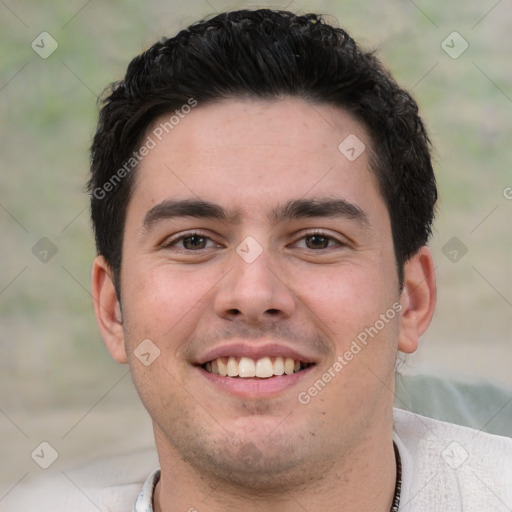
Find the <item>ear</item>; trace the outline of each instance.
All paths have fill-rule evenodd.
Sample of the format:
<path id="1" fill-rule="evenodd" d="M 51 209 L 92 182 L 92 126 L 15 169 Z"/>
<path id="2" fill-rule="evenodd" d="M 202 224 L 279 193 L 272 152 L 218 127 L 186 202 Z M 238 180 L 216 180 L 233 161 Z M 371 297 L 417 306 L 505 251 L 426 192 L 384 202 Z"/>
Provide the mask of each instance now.
<path id="1" fill-rule="evenodd" d="M 97 321 L 102 337 L 109 352 L 114 359 L 120 363 L 127 363 L 127 359 L 124 342 L 124 336 L 122 314 L 120 305 L 116 294 L 111 270 L 103 256 L 99 256 L 94 259 L 92 274 L 92 281 L 91 285 L 94 308 Z"/>
<path id="2" fill-rule="evenodd" d="M 405 353 L 412 353 L 417 349 L 420 337 L 426 330 L 430 323 L 434 313 L 437 295 L 433 259 L 430 250 L 424 246 L 404 265 L 404 286 L 400 300 L 402 307 L 402 311 L 398 349 Z"/>

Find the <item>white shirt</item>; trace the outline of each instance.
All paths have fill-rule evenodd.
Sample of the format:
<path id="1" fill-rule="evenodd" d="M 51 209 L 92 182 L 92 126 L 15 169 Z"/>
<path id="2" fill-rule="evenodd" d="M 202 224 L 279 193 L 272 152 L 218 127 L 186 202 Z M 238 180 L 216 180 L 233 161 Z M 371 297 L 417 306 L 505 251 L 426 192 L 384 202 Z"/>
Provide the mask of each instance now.
<path id="1" fill-rule="evenodd" d="M 512 439 L 496 436 L 453 424 L 438 421 L 398 409 L 394 409 L 394 419 L 393 438 L 399 450 L 402 464 L 402 484 L 399 510 L 406 512 L 512 512 Z M 154 488 L 160 477 L 160 470 L 155 470 L 147 479 L 137 500 L 134 512 L 153 512 L 152 500 Z"/>
<path id="2" fill-rule="evenodd" d="M 512 439 L 480 432 L 476 430 L 428 418 L 394 408 L 393 438 L 399 450 L 402 464 L 402 483 L 400 505 L 400 512 L 512 512 Z M 154 487 L 159 477 L 159 470 L 154 470 L 157 459 L 154 449 L 150 452 L 130 454 L 71 472 L 59 473 L 37 485 L 19 485 L 0 502 L 1 512 L 99 512 L 153 512 L 152 502 Z"/>
<path id="3" fill-rule="evenodd" d="M 399 449 L 402 462 L 402 493 L 399 511 L 408 512 L 510 512 L 512 508 L 512 439 L 480 432 L 476 430 L 435 420 L 401 410 L 395 409 L 393 437 Z"/>

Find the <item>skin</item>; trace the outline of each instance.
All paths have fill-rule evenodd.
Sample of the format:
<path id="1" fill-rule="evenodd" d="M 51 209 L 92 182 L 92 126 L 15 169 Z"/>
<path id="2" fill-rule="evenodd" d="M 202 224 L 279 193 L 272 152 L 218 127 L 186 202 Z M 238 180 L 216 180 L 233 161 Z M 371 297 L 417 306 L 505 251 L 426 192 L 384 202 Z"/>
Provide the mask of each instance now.
<path id="1" fill-rule="evenodd" d="M 100 255 L 93 266 L 92 288 L 98 324 L 108 349 L 116 361 L 129 364 L 135 386 L 152 419 L 162 475 L 155 493 L 155 510 L 244 511 L 305 510 L 388 511 L 392 502 L 396 471 L 391 435 L 396 351 L 413 352 L 432 317 L 436 297 L 432 257 L 425 246 L 406 263 L 404 288 L 399 287 L 389 215 L 369 166 L 370 138 L 361 124 L 341 109 L 290 98 L 276 101 L 230 100 L 193 109 L 140 163 L 126 218 L 121 279 L 121 308 L 117 301 L 110 267 Z M 270 396 L 253 392 L 243 398 L 212 384 L 193 363 L 210 348 L 238 340 L 255 345 L 276 342 L 295 347 L 316 362 L 296 383 Z M 296 397 L 315 383 L 351 345 L 352 341 L 398 301 L 403 309 L 305 406 Z M 291 200 L 341 199 L 363 211 L 365 221 L 345 215 L 320 215 L 310 218 L 275 218 L 272 213 Z M 190 216 L 158 218 L 145 227 L 144 220 L 153 207 L 168 200 L 200 200 L 214 203 L 227 211 L 225 219 L 195 218 Z M 349 134 L 355 134 L 367 148 L 355 161 L 349 161 L 337 148 Z M 138 345 L 147 338 L 159 348 L 160 356 L 147 367 L 133 355 Z M 262 254 L 249 264 L 235 250 L 249 235 L 261 246 Z M 203 238 L 174 240 L 198 231 Z"/>

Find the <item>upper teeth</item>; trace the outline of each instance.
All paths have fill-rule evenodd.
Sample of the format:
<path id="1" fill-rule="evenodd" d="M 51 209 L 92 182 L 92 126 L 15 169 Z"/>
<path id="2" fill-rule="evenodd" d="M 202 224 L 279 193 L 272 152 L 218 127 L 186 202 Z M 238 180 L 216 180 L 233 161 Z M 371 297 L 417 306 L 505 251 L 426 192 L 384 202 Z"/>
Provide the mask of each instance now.
<path id="1" fill-rule="evenodd" d="M 229 358 L 223 357 L 207 362 L 204 367 L 209 372 L 223 376 L 247 378 L 254 377 L 267 378 L 276 375 L 281 375 L 285 374 L 290 375 L 301 369 L 301 362 L 288 357 L 284 358 L 279 356 L 273 360 L 269 357 L 264 357 L 256 360 L 246 357 L 237 358 L 231 355 Z"/>

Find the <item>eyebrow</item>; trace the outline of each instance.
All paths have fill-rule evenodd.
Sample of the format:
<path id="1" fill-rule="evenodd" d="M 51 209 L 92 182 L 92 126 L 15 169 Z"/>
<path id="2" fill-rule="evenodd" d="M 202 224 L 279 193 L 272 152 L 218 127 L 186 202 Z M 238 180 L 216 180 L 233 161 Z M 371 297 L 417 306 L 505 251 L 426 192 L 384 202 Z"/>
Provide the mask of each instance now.
<path id="1" fill-rule="evenodd" d="M 269 218 L 276 223 L 297 219 L 306 218 L 335 217 L 344 217 L 365 224 L 369 224 L 368 217 L 360 207 L 342 199 L 324 198 L 326 199 L 305 199 L 291 200 L 286 203 L 275 208 L 270 213 Z M 214 203 L 208 201 L 188 199 L 184 200 L 166 200 L 151 208 L 145 215 L 143 223 L 144 228 L 148 230 L 155 224 L 163 220 L 182 217 L 188 217 L 236 222 L 240 217 L 240 211 L 236 210 L 229 211 Z"/>
<path id="2" fill-rule="evenodd" d="M 148 231 L 156 222 L 164 220 L 179 217 L 190 217 L 221 220 L 226 221 L 230 217 L 225 209 L 220 206 L 210 202 L 201 200 L 165 200 L 147 211 L 144 218 L 143 225 Z"/>
<path id="3" fill-rule="evenodd" d="M 292 200 L 272 211 L 272 219 L 276 222 L 304 218 L 329 217 L 343 217 L 358 221 L 363 224 L 369 224 L 368 218 L 364 211 L 358 206 L 343 199 L 324 198 L 326 199 L 307 199 Z"/>

